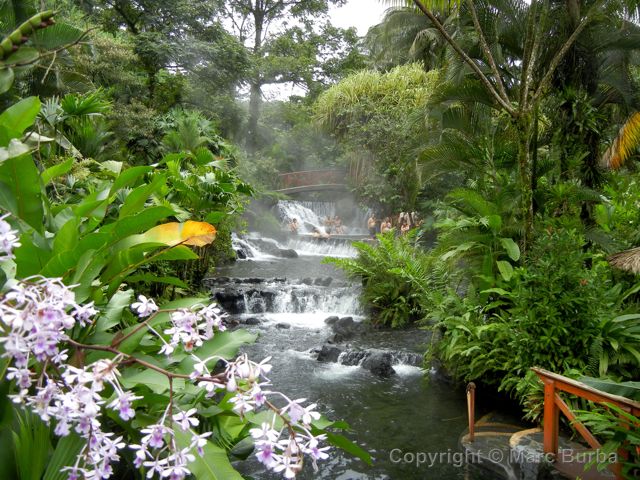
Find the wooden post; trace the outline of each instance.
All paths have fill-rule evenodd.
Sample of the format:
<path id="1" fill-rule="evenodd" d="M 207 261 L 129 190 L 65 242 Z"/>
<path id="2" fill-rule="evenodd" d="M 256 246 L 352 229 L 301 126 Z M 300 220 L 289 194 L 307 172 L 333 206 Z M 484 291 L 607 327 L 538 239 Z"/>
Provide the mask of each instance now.
<path id="1" fill-rule="evenodd" d="M 470 442 L 474 442 L 475 428 L 475 393 L 476 385 L 471 381 L 467 386 L 466 392 L 467 400 L 468 413 L 469 431 L 469 438 Z"/>
<path id="2" fill-rule="evenodd" d="M 544 387 L 544 414 L 543 425 L 544 429 L 543 438 L 543 444 L 544 452 L 557 455 L 558 451 L 559 431 L 559 415 L 558 408 L 555 401 L 556 390 L 554 381 L 550 379 L 543 379 Z"/>

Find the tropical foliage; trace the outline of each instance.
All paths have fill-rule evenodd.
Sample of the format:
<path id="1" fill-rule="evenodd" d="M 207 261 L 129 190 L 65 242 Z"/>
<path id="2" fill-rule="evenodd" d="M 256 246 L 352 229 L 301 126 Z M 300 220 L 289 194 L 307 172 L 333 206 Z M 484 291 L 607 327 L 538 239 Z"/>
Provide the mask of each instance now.
<path id="1" fill-rule="evenodd" d="M 338 433 L 348 425 L 326 421 L 314 407 L 282 395 L 266 403 L 264 376 L 271 367 L 238 355 L 238 348 L 256 338 L 244 330 L 226 331 L 225 314 L 202 293 L 201 277 L 225 258 L 232 259 L 231 232 L 254 189 L 237 175 L 238 149 L 221 135 L 233 130 L 222 125 L 236 114 L 225 109 L 225 99 L 239 110 L 231 95 L 242 71 L 233 58 L 246 58 L 244 47 L 217 23 L 206 30 L 204 12 L 185 2 L 152 12 L 139 2 L 109 3 L 82 4 L 86 17 L 70 2 L 55 2 L 58 10 L 38 12 L 36 2 L 0 2 L 0 91 L 3 108 L 0 114 L 0 286 L 0 364 L 1 380 L 0 477 L 22 479 L 184 477 L 229 479 L 240 478 L 230 461 L 246 459 L 251 452 L 272 451 L 287 464 L 265 460 L 269 467 L 294 476 L 302 467 L 303 443 L 315 462 L 327 458 L 325 440 L 370 462 L 367 454 Z M 211 98 L 223 99 L 210 109 L 183 102 L 205 84 L 215 91 Z M 221 58 L 229 61 L 224 73 L 214 64 Z M 277 443 L 281 431 L 289 440 Z"/>
<path id="2" fill-rule="evenodd" d="M 619 3 L 515 1 L 460 2 L 443 11 L 441 2 L 408 2 L 389 2 L 396 6 L 367 36 L 371 65 L 383 72 L 352 75 L 321 96 L 315 109 L 321 124 L 334 134 L 367 149 L 378 187 L 367 191 L 356 176 L 353 189 L 364 199 L 374 198 L 382 204 L 371 203 L 383 214 L 418 209 L 425 221 L 417 236 L 393 238 L 393 234 L 379 235 L 376 245 L 359 245 L 357 260 L 332 260 L 364 283 L 363 296 L 376 312 L 375 319 L 389 326 L 404 326 L 416 321 L 433 330 L 435 342 L 427 358 L 439 357 L 449 371 L 462 380 L 482 382 L 519 400 L 528 418 L 540 418 L 542 399 L 540 385 L 530 371 L 534 365 L 571 376 L 590 375 L 616 382 L 637 379 L 640 374 L 640 308 L 637 295 L 637 279 L 607 262 L 611 253 L 638 245 L 636 174 L 638 147 L 637 44 L 637 6 Z M 377 125 L 378 115 L 390 117 L 393 105 L 382 110 L 364 109 L 357 89 L 388 92 L 376 105 L 416 92 L 401 81 L 385 82 L 388 75 L 424 69 L 426 78 L 417 82 L 429 91 L 422 103 L 403 109 L 405 117 Z M 605 425 L 608 420 L 594 412 L 592 418 L 604 440 L 624 440 Z M 388 176 L 390 169 L 412 164 L 413 173 L 396 179 Z M 635 265 L 637 250 L 629 250 L 622 265 Z M 413 197 L 398 195 L 411 185 L 418 193 Z M 392 185 L 396 197 L 385 196 L 385 186 Z M 384 139 L 382 146 L 368 139 Z"/>

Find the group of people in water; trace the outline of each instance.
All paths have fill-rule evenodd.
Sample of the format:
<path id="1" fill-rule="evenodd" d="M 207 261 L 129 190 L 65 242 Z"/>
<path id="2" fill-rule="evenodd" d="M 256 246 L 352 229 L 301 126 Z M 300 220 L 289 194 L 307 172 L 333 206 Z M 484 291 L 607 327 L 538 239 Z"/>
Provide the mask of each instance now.
<path id="1" fill-rule="evenodd" d="M 379 233 L 385 233 L 393 229 L 397 229 L 402 234 L 404 234 L 413 228 L 420 226 L 423 222 L 418 216 L 417 212 L 402 212 L 396 216 L 388 216 L 381 220 L 377 218 L 375 213 L 371 214 L 367 221 L 367 226 L 369 234 L 373 238 Z M 324 238 L 328 238 L 333 234 L 341 235 L 346 233 L 346 227 L 342 224 L 342 220 L 338 215 L 325 217 L 323 221 L 324 229 L 314 225 L 310 233 L 315 237 Z M 288 224 L 289 231 L 294 234 L 299 234 L 300 224 L 297 218 L 293 218 Z"/>
<path id="2" fill-rule="evenodd" d="M 373 239 L 379 233 L 385 233 L 395 228 L 397 228 L 401 234 L 404 234 L 411 229 L 419 226 L 422 224 L 422 220 L 418 216 L 417 212 L 402 212 L 396 216 L 388 216 L 381 220 L 377 219 L 375 213 L 372 213 L 367 222 L 367 227 L 370 235 Z"/>
<path id="3" fill-rule="evenodd" d="M 317 226 L 313 226 L 311 233 L 314 236 L 322 238 L 329 238 L 333 234 L 341 235 L 346 233 L 346 228 L 343 224 L 342 219 L 337 215 L 333 216 L 328 216 L 323 219 L 324 230 Z M 300 226 L 297 218 L 293 218 L 288 225 L 289 231 L 294 234 L 298 234 Z"/>
<path id="4" fill-rule="evenodd" d="M 328 216 L 324 218 L 323 222 L 326 233 L 331 234 L 335 234 L 342 235 L 346 233 L 346 227 L 342 223 L 342 219 L 338 215 L 332 216 L 334 217 Z"/>

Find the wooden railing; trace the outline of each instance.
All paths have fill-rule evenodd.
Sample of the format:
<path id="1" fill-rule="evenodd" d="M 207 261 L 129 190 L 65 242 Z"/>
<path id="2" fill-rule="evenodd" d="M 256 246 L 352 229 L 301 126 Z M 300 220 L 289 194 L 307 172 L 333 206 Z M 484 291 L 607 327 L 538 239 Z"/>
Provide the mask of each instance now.
<path id="1" fill-rule="evenodd" d="M 475 438 L 475 393 L 476 387 L 475 383 L 471 382 L 467 386 L 466 391 L 468 415 L 468 420 L 469 438 L 470 442 L 473 442 Z"/>
<path id="2" fill-rule="evenodd" d="M 640 416 L 640 403 L 621 396 L 611 394 L 598 390 L 580 382 L 543 369 L 535 367 L 531 369 L 538 375 L 544 385 L 544 393 L 543 448 L 545 453 L 557 455 L 559 446 L 559 413 L 563 413 L 572 423 L 573 427 L 577 430 L 590 447 L 597 450 L 603 447 L 585 425 L 578 421 L 576 417 L 564 400 L 560 397 L 559 392 L 566 392 L 596 403 L 605 404 L 613 404 L 624 411 L 636 416 Z M 617 478 L 621 478 L 619 463 L 614 469 Z"/>

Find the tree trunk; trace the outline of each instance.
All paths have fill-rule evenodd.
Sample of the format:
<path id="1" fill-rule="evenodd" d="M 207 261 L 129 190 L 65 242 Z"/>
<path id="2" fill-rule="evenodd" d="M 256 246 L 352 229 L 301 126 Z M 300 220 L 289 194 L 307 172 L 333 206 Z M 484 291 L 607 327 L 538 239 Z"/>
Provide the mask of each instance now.
<path id="1" fill-rule="evenodd" d="M 247 128 L 247 136 L 245 142 L 248 151 L 252 153 L 256 151 L 259 145 L 258 128 L 262 99 L 261 94 L 261 73 L 257 67 L 260 58 L 263 38 L 264 20 L 264 12 L 258 9 L 257 5 L 253 13 L 255 25 L 255 32 L 253 50 L 254 61 L 256 62 L 256 70 L 250 84 L 249 116 Z"/>
<path id="2" fill-rule="evenodd" d="M 538 176 L 538 146 L 539 124 L 539 106 L 536 105 L 534 112 L 533 128 L 533 132 L 531 146 L 531 153 L 532 157 L 531 168 L 531 190 L 533 198 L 532 206 L 534 215 L 538 209 L 538 206 L 535 200 L 535 196 L 537 188 Z"/>
<path id="3" fill-rule="evenodd" d="M 531 151 L 530 147 L 532 126 L 532 120 L 529 112 L 522 114 L 517 121 L 518 147 L 518 167 L 520 180 L 521 200 L 521 212 L 523 224 L 523 234 L 521 242 L 521 252 L 525 255 L 531 243 L 533 228 L 533 220 L 534 216 L 533 207 L 532 177 L 531 166 Z"/>
<path id="4" fill-rule="evenodd" d="M 249 115 L 247 130 L 246 145 L 248 150 L 253 153 L 257 148 L 259 144 L 258 137 L 258 123 L 260 114 L 261 100 L 262 102 L 261 93 L 261 87 L 258 81 L 253 81 L 250 86 Z"/>

